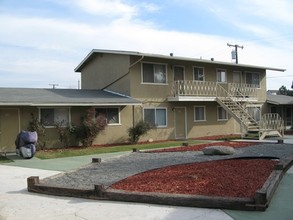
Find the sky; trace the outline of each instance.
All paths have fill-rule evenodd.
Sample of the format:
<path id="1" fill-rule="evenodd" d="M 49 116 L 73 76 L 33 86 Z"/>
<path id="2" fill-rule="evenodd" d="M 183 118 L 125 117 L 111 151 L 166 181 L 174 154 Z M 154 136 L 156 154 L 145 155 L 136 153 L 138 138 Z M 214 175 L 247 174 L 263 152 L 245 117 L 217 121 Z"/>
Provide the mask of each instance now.
<path id="1" fill-rule="evenodd" d="M 177 56 L 207 59 L 213 58 L 217 61 L 235 62 L 231 58 L 231 52 L 232 48 L 227 46 L 228 43 L 245 47 L 238 50 L 239 63 L 287 69 L 285 72 L 267 71 L 267 89 L 279 89 L 283 84 L 287 89 L 291 89 L 293 77 L 293 0 L 153 0 L 20 0 L 0 0 L 0 87 L 45 88 L 52 88 L 55 83 L 57 88 L 79 88 L 80 74 L 73 71 L 92 49 L 125 50 L 168 55 L 172 53 Z"/>

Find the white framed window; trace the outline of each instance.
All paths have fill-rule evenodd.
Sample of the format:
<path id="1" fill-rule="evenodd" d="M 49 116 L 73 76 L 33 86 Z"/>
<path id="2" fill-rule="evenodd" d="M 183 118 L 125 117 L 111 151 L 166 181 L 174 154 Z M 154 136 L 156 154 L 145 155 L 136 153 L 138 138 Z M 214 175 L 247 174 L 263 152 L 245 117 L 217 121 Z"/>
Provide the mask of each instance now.
<path id="1" fill-rule="evenodd" d="M 174 81 L 180 81 L 184 80 L 184 76 L 185 70 L 184 66 L 175 66 L 173 67 L 174 75 Z"/>
<path id="2" fill-rule="evenodd" d="M 224 69 L 218 69 L 216 70 L 217 74 L 217 82 L 226 83 L 227 83 L 227 71 Z"/>
<path id="3" fill-rule="evenodd" d="M 39 114 L 40 122 L 46 127 L 55 127 L 56 125 L 56 123 L 61 123 L 62 126 L 68 126 L 70 123 L 70 108 L 39 108 Z"/>
<path id="4" fill-rule="evenodd" d="M 96 117 L 97 117 L 101 114 L 102 114 L 106 117 L 108 126 L 109 125 L 116 125 L 120 124 L 120 108 L 118 107 L 111 107 L 107 108 L 97 108 L 95 109 L 96 113 Z"/>
<path id="5" fill-rule="evenodd" d="M 165 64 L 144 63 L 143 63 L 142 64 L 142 82 L 145 83 L 164 84 L 168 83 L 167 82 L 167 65 Z"/>
<path id="6" fill-rule="evenodd" d="M 223 107 L 219 106 L 217 108 L 217 120 L 219 121 L 223 121 L 228 120 L 228 114 L 227 112 Z"/>
<path id="7" fill-rule="evenodd" d="M 151 126 L 158 127 L 167 127 L 167 108 L 158 107 L 156 108 L 144 108 L 143 113 L 143 117 L 145 122 L 148 122 Z"/>
<path id="8" fill-rule="evenodd" d="M 256 72 L 245 72 L 245 76 L 246 84 L 249 84 L 254 85 L 258 88 L 260 88 L 260 73 Z"/>
<path id="9" fill-rule="evenodd" d="M 201 121 L 206 121 L 206 107 L 204 106 L 194 106 L 194 121 L 198 122 Z"/>
<path id="10" fill-rule="evenodd" d="M 194 66 L 193 69 L 193 80 L 196 81 L 205 81 L 204 68 L 202 67 L 198 67 Z"/>

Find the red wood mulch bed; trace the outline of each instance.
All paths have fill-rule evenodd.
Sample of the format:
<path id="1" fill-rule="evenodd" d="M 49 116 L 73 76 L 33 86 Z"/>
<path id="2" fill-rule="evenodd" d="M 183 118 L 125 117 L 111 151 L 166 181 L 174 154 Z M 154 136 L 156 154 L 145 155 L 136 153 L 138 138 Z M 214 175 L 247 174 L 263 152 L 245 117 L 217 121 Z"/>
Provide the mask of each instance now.
<path id="1" fill-rule="evenodd" d="M 171 148 L 157 150 L 145 151 L 148 152 L 152 153 L 169 152 L 174 152 L 191 151 L 200 151 L 204 148 L 210 146 L 227 146 L 235 148 L 239 148 L 246 147 L 254 145 L 258 144 L 257 143 L 251 142 L 233 142 L 227 141 L 225 142 L 210 143 L 204 144 L 193 145 L 187 146 L 183 146 L 179 147 Z"/>
<path id="2" fill-rule="evenodd" d="M 261 188 L 271 173 L 274 166 L 277 162 L 269 159 L 233 159 L 231 160 L 226 160 L 206 162 L 178 165 L 152 170 L 129 177 L 112 185 L 111 188 L 121 190 L 143 192 L 151 192 L 168 193 L 185 194 L 228 197 L 246 197 L 250 198 L 254 196 L 256 191 Z"/>

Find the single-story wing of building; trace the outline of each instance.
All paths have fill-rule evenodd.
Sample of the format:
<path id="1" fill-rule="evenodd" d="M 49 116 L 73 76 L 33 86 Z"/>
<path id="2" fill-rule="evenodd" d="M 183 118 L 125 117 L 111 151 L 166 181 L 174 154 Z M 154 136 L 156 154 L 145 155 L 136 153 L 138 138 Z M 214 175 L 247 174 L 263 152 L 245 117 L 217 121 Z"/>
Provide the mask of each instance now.
<path id="1" fill-rule="evenodd" d="M 110 133 L 105 130 L 106 135 L 102 133 L 99 138 L 95 143 L 106 143 L 124 142 L 127 138 L 127 128 L 121 125 L 126 121 L 128 122 L 124 124 L 131 124 L 133 113 L 128 110 L 132 108 L 124 108 L 127 106 L 141 105 L 140 101 L 134 99 L 127 96 L 105 90 L 69 89 L 49 89 L 27 88 L 0 88 L 0 151 L 10 152 L 15 150 L 15 146 L 14 142 L 18 133 L 22 130 L 27 130 L 33 119 L 40 121 L 45 128 L 46 134 L 43 141 L 44 147 L 60 147 L 61 145 L 56 128 L 56 122 L 61 123 L 65 126 L 80 123 L 80 118 L 87 113 L 85 112 L 90 108 L 94 107 L 97 112 L 103 112 L 107 118 L 108 126 L 112 128 Z"/>

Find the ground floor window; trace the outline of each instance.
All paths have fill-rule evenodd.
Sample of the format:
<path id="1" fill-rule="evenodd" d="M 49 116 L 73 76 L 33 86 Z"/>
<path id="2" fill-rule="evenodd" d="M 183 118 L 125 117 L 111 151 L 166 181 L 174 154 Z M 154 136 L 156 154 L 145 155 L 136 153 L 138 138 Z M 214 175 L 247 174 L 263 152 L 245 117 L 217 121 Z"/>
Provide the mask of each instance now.
<path id="1" fill-rule="evenodd" d="M 144 108 L 143 115 L 144 121 L 149 123 L 151 126 L 160 127 L 166 127 L 167 125 L 167 109 L 165 108 Z"/>
<path id="2" fill-rule="evenodd" d="M 261 112 L 260 107 L 247 107 L 248 114 L 252 116 L 254 120 L 258 121 L 256 122 L 260 121 L 261 116 Z"/>
<path id="3" fill-rule="evenodd" d="M 40 108 L 40 121 L 45 127 L 55 126 L 57 123 L 62 125 L 63 126 L 68 126 L 70 122 L 70 108 Z"/>
<path id="4" fill-rule="evenodd" d="M 228 114 L 227 112 L 223 107 L 219 106 L 217 108 L 217 120 L 219 121 L 228 120 Z"/>
<path id="5" fill-rule="evenodd" d="M 120 124 L 120 119 L 119 115 L 120 109 L 118 107 L 115 107 L 111 108 L 96 108 L 96 117 L 100 115 L 101 114 L 102 114 L 106 117 L 107 121 L 107 124 L 110 125 L 116 124 Z"/>
<path id="6" fill-rule="evenodd" d="M 206 121 L 206 110 L 205 106 L 195 106 L 194 109 L 194 121 Z"/>

